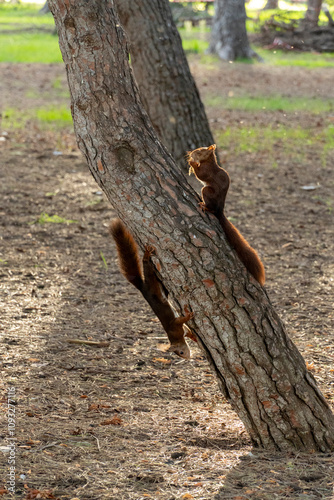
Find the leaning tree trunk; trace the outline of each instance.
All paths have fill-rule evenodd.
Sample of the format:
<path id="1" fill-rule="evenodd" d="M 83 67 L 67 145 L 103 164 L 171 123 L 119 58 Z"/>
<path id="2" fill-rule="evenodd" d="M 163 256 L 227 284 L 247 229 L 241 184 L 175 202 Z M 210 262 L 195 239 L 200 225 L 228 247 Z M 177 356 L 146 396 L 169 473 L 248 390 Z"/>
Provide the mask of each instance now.
<path id="1" fill-rule="evenodd" d="M 98 0 L 92 2 L 85 0 L 50 0 L 50 7 L 56 20 L 61 50 L 66 66 L 72 101 L 72 111 L 78 143 L 87 160 L 92 174 L 107 195 L 112 205 L 141 245 L 152 244 L 157 250 L 159 275 L 179 308 L 189 305 L 195 316 L 192 326 L 207 357 L 218 378 L 223 393 L 243 421 L 254 445 L 270 449 L 331 450 L 334 446 L 334 417 L 297 349 L 286 335 L 282 324 L 263 289 L 246 271 L 229 246 L 219 225 L 213 216 L 201 213 L 196 195 L 164 147 L 159 141 L 141 104 L 138 91 L 128 64 L 128 52 L 125 36 L 112 1 Z"/>
<path id="2" fill-rule="evenodd" d="M 215 13 L 213 21 L 210 44 L 208 52 L 213 54 L 217 54 L 222 60 L 233 61 L 239 58 L 250 59 L 254 57 L 261 59 L 251 47 L 250 47 L 246 30 L 246 19 L 245 0 L 215 0 Z"/>
<path id="3" fill-rule="evenodd" d="M 116 7 L 130 43 L 131 62 L 139 88 L 143 104 L 159 137 L 179 164 L 184 165 L 186 152 L 205 144 L 210 144 L 214 143 L 204 108 L 182 47 L 182 42 L 172 17 L 171 9 L 168 0 L 115 0 Z"/>

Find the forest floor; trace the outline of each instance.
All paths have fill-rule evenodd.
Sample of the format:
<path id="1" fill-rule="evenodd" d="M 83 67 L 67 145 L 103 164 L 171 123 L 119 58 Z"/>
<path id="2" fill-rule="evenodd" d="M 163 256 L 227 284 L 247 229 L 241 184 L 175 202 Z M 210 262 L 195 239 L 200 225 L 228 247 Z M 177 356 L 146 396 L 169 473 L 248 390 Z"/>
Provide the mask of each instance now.
<path id="1" fill-rule="evenodd" d="M 139 294 L 121 276 L 117 267 L 115 248 L 106 228 L 115 214 L 91 176 L 79 151 L 72 131 L 47 130 L 32 121 L 23 129 L 18 128 L 1 136 L 0 203 L 0 322 L 1 380 L 0 458 L 1 462 L 0 498 L 37 498 L 95 500 L 158 499 L 235 499 L 334 499 L 334 454 L 271 453 L 253 450 L 242 423 L 224 399 L 201 351 L 192 343 L 192 361 L 186 362 L 161 350 L 166 338 L 159 323 Z M 311 141 L 302 141 L 298 152 L 285 149 L 283 140 L 278 138 L 268 151 L 240 148 L 238 142 L 218 149 L 232 182 L 225 209 L 233 222 L 258 251 L 264 261 L 267 277 L 266 290 L 328 401 L 334 409 L 334 240 L 333 236 L 334 178 L 334 149 L 322 150 Z M 333 70 L 218 63 L 204 69 L 198 58 L 193 57 L 192 68 L 206 106 L 210 122 L 217 137 L 229 128 L 273 128 L 309 129 L 314 136 L 324 130 L 333 134 L 334 111 L 317 115 L 307 110 L 287 113 L 282 110 L 230 111 L 211 104 L 213 95 L 226 99 L 241 91 L 253 96 L 281 94 L 291 97 L 334 99 Z M 0 94 L 6 106 L 25 110 L 47 104 L 59 106 L 69 103 L 63 66 L 1 64 Z M 16 403 L 15 439 L 15 496 L 5 492 L 9 470 L 7 411 L 8 394 Z M 108 343 L 98 347 L 68 343 L 72 338 Z"/>

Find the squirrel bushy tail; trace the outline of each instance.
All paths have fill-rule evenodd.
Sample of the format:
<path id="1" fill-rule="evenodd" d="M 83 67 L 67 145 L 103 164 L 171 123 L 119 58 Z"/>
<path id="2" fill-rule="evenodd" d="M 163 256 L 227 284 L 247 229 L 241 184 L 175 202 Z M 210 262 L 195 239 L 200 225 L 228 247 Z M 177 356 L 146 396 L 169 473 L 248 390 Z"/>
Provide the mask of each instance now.
<path id="1" fill-rule="evenodd" d="M 257 253 L 249 244 L 234 225 L 228 220 L 224 214 L 220 214 L 219 221 L 225 232 L 227 239 L 236 252 L 239 258 L 248 270 L 259 283 L 263 286 L 265 283 L 265 270 L 263 265 Z"/>
<path id="2" fill-rule="evenodd" d="M 155 253 L 155 249 L 151 246 L 146 246 L 143 258 L 143 269 L 141 266 L 137 245 L 133 237 L 123 224 L 120 219 L 116 219 L 111 222 L 109 230 L 115 241 L 117 249 L 120 269 L 125 278 L 137 288 L 141 293 L 159 319 L 163 327 L 167 334 L 170 344 L 169 350 L 186 359 L 190 358 L 190 350 L 184 337 L 185 334 L 194 340 L 196 339 L 189 329 L 185 332 L 183 327 L 194 315 L 185 307 L 185 316 L 176 317 L 171 305 L 168 301 L 163 285 L 157 277 L 154 265 L 151 258 Z"/>
<path id="3" fill-rule="evenodd" d="M 123 224 L 120 219 L 113 219 L 110 224 L 109 230 L 115 241 L 117 249 L 120 269 L 125 278 L 139 290 L 142 291 L 144 281 L 139 258 L 138 247 L 133 237 Z"/>

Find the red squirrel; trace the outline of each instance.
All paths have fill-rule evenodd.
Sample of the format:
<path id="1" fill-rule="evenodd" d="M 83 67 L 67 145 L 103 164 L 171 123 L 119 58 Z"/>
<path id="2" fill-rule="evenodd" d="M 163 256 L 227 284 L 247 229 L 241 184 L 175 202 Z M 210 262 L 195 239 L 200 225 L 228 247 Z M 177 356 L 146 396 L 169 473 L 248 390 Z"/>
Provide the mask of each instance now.
<path id="1" fill-rule="evenodd" d="M 115 241 L 117 249 L 120 269 L 125 278 L 139 290 L 158 318 L 166 332 L 171 345 L 168 350 L 173 352 L 184 359 L 190 359 L 190 349 L 184 337 L 185 333 L 183 325 L 194 317 L 185 306 L 185 316 L 176 317 L 173 309 L 168 301 L 167 293 L 162 284 L 157 278 L 151 256 L 155 254 L 155 249 L 151 246 L 146 246 L 143 258 L 143 273 L 141 268 L 139 255 L 137 245 L 133 237 L 123 224 L 120 219 L 113 219 L 110 225 L 110 232 Z M 191 339 L 196 340 L 188 328 L 186 333 Z"/>
<path id="2" fill-rule="evenodd" d="M 241 261 L 257 281 L 263 286 L 265 282 L 265 272 L 264 267 L 259 257 L 256 252 L 248 243 L 234 226 L 227 218 L 224 213 L 225 201 L 230 182 L 229 174 L 218 165 L 215 150 L 217 145 L 214 144 L 208 147 L 202 147 L 188 153 L 188 162 L 190 166 L 189 174 L 194 173 L 196 177 L 204 186 L 201 191 L 202 199 L 203 200 L 200 204 L 202 208 L 214 214 L 218 219 L 225 232 L 227 239 L 236 252 Z"/>

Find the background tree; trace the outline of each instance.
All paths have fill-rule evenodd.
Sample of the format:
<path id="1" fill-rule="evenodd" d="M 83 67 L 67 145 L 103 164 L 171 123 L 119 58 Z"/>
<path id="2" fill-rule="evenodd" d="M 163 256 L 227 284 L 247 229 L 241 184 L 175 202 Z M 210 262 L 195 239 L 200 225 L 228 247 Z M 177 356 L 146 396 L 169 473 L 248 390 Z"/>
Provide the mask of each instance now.
<path id="1" fill-rule="evenodd" d="M 144 106 L 158 135 L 178 163 L 184 165 L 186 152 L 202 145 L 211 145 L 214 141 L 209 126 L 205 111 L 183 50 L 180 36 L 173 20 L 171 9 L 168 0 L 116 0 L 117 10 L 130 42 L 131 61 Z"/>
<path id="2" fill-rule="evenodd" d="M 246 29 L 246 13 L 244 0 L 215 0 L 215 11 L 212 28 L 210 44 L 208 52 L 213 54 L 217 54 L 222 60 L 233 61 L 239 58 L 249 59 L 254 58 L 260 59 L 254 50 L 250 47 Z"/>
<path id="3" fill-rule="evenodd" d="M 322 1 L 323 0 L 308 0 L 307 3 L 307 8 L 304 19 L 302 24 L 305 29 L 310 29 L 316 27 L 318 24 L 319 16 L 321 11 Z"/>
<path id="4" fill-rule="evenodd" d="M 46 0 L 45 4 L 43 6 L 40 10 L 39 13 L 41 14 L 45 14 L 50 12 L 49 5 L 48 6 L 48 1 Z"/>
<path id="5" fill-rule="evenodd" d="M 49 4 L 55 18 L 70 88 L 75 129 L 79 146 L 87 160 L 92 174 L 108 197 L 112 205 L 143 247 L 147 243 L 156 246 L 159 262 L 160 276 L 179 308 L 188 304 L 195 315 L 193 326 L 202 347 L 218 379 L 221 389 L 243 421 L 254 445 L 274 449 L 293 449 L 330 451 L 334 446 L 334 417 L 297 349 L 288 337 L 264 290 L 249 276 L 228 245 L 220 227 L 214 218 L 201 212 L 194 192 L 156 135 L 140 102 L 139 93 L 128 64 L 128 51 L 125 36 L 112 1 L 50 0 Z"/>
<path id="6" fill-rule="evenodd" d="M 269 10 L 278 9 L 278 0 L 267 0 L 267 2 L 263 9 L 264 10 Z"/>

